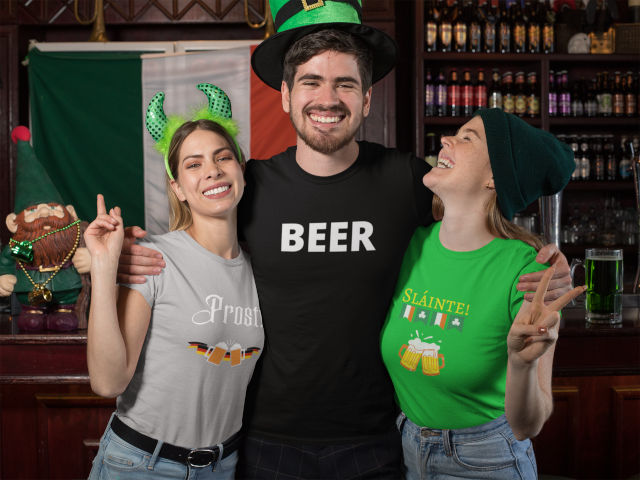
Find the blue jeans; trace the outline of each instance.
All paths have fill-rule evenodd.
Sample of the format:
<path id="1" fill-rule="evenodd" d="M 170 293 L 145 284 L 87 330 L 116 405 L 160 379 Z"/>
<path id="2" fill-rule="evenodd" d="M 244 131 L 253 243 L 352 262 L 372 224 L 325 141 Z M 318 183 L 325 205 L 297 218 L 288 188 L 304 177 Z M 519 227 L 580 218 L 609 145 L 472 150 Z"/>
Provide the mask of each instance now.
<path id="1" fill-rule="evenodd" d="M 195 480 L 234 480 L 238 455 L 237 451 L 210 466 L 202 468 L 195 468 L 159 457 L 157 457 L 163 442 L 159 441 L 154 453 L 150 454 L 131 445 L 120 438 L 111 430 L 111 419 L 101 440 L 98 453 L 94 461 L 89 480 L 144 480 L 148 479 Z"/>
<path id="2" fill-rule="evenodd" d="M 537 480 L 537 467 L 531 440 L 517 441 L 504 415 L 488 423 L 479 426 L 461 429 L 445 430 L 423 428 L 410 421 L 402 412 L 396 422 L 401 433 L 404 459 L 403 472 L 407 480 L 445 480 L 463 478 L 478 480 L 482 479 Z"/>

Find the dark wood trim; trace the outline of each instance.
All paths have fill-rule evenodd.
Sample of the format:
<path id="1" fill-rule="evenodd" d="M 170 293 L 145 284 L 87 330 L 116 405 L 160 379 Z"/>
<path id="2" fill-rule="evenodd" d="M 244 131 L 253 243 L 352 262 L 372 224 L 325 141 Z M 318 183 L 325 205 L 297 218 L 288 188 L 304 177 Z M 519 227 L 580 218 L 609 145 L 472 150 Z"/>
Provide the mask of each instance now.
<path id="1" fill-rule="evenodd" d="M 0 51 L 0 81 L 2 85 L 0 92 L 0 205 L 0 216 L 3 226 L 0 230 L 0 240 L 2 244 L 9 244 L 9 232 L 4 226 L 4 220 L 8 214 L 12 213 L 15 188 L 15 173 L 17 158 L 17 150 L 10 137 L 10 133 L 18 124 L 18 69 L 20 65 L 18 59 L 18 26 L 0 26 L 0 43 L 6 42 L 6 50 Z"/>
<path id="2" fill-rule="evenodd" d="M 627 475 L 624 471 L 625 451 L 625 440 L 624 435 L 625 425 L 628 420 L 625 416 L 624 412 L 625 408 L 625 403 L 630 400 L 640 400 L 640 386 L 623 386 L 612 388 L 613 402 L 613 422 L 614 430 L 613 434 L 614 452 L 615 459 L 614 462 L 614 468 L 616 472 L 616 478 L 622 478 Z"/>
<path id="3" fill-rule="evenodd" d="M 426 60 L 437 61 L 445 61 L 449 63 L 468 61 L 490 61 L 491 63 L 514 62 L 522 63 L 527 62 L 539 62 L 543 61 L 554 62 L 572 62 L 583 63 L 587 62 L 591 63 L 595 62 L 618 63 L 630 63 L 637 64 L 638 60 L 638 55 L 587 55 L 551 54 L 507 53 L 503 54 L 499 53 L 467 53 L 449 52 L 445 53 L 441 52 L 422 52 L 422 58 Z"/>
<path id="4" fill-rule="evenodd" d="M 553 377 L 586 377 L 609 376 L 621 376 L 640 375 L 640 366 L 624 366 L 620 367 L 586 367 L 582 368 L 564 367 L 553 367 Z"/>
<path id="5" fill-rule="evenodd" d="M 38 468 L 39 478 L 50 478 L 49 473 L 48 448 L 49 442 L 49 431 L 48 410 L 55 407 L 62 408 L 71 408 L 86 407 L 90 408 L 99 407 L 116 407 L 115 399 L 107 399 L 96 396 L 85 396 L 74 394 L 54 394 L 52 395 L 36 395 L 37 411 L 38 447 Z"/>
<path id="6" fill-rule="evenodd" d="M 88 375 L 66 375 L 68 376 L 52 375 L 4 375 L 0 377 L 0 384 L 90 384 L 90 379 Z"/>
<path id="7" fill-rule="evenodd" d="M 568 461 L 569 473 L 571 477 L 575 477 L 578 458 L 577 441 L 580 437 L 580 416 L 579 387 L 552 387 L 552 395 L 554 403 L 562 401 L 567 403 L 567 411 L 569 416 L 568 421 L 569 432 L 568 439 L 569 444 L 567 449 L 570 453 L 570 458 Z"/>
<path id="8" fill-rule="evenodd" d="M 0 335 L 0 345 L 87 345 L 87 335 L 86 330 L 75 333 L 60 333 L 62 334 L 51 333 L 29 334 L 27 333 L 15 335 Z"/>

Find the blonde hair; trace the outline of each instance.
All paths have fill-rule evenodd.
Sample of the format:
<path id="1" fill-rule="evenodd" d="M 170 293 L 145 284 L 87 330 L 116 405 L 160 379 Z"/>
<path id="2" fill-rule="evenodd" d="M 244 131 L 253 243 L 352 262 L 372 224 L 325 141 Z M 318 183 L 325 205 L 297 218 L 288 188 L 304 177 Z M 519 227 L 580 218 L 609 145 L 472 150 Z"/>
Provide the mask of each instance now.
<path id="1" fill-rule="evenodd" d="M 503 239 L 511 239 L 520 240 L 534 248 L 538 252 L 544 245 L 540 236 L 536 234 L 532 233 L 528 230 L 513 223 L 505 218 L 499 206 L 497 199 L 497 193 L 494 192 L 487 202 L 486 209 L 486 225 L 488 230 L 493 236 Z M 443 220 L 445 207 L 443 202 L 435 193 L 433 196 L 432 209 L 433 217 L 437 222 Z"/>
<path id="2" fill-rule="evenodd" d="M 235 142 L 234 138 L 220 125 L 210 120 L 202 119 L 190 122 L 185 122 L 182 126 L 178 128 L 173 136 L 169 147 L 168 156 L 168 162 L 173 178 L 177 181 L 179 177 L 178 173 L 180 162 L 179 153 L 184 140 L 192 133 L 197 130 L 201 130 L 210 131 L 219 135 L 225 140 L 237 161 L 237 154 L 234 148 Z M 193 219 L 190 207 L 187 201 L 180 201 L 171 185 L 171 180 L 168 174 L 165 174 L 165 186 L 169 203 L 170 222 L 169 223 L 169 231 L 184 230 L 188 229 L 193 223 Z M 242 151 L 240 153 L 242 157 L 239 161 L 242 165 L 246 160 Z"/>

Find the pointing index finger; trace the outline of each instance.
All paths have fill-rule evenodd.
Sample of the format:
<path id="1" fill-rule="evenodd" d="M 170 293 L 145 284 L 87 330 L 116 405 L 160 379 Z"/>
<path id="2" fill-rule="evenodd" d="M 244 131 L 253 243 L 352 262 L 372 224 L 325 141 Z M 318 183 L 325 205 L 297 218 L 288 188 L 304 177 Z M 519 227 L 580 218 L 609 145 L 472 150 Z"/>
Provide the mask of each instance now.
<path id="1" fill-rule="evenodd" d="M 533 304 L 539 304 L 543 303 L 544 297 L 546 294 L 548 287 L 550 281 L 552 276 L 555 271 L 555 266 L 550 266 L 547 270 L 543 276 L 534 295 Z"/>
<path id="2" fill-rule="evenodd" d="M 98 216 L 102 214 L 106 214 L 106 208 L 103 195 L 98 193 L 97 198 L 97 212 Z"/>

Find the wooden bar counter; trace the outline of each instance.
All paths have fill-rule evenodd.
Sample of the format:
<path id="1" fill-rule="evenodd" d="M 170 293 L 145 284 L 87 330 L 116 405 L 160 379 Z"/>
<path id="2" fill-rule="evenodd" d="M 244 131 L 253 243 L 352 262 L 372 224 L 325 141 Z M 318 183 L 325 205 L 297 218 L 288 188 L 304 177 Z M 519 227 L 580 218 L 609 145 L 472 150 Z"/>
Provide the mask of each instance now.
<path id="1" fill-rule="evenodd" d="M 586 479 L 625 479 L 640 471 L 640 296 L 629 295 L 625 297 L 622 324 L 613 326 L 591 326 L 584 321 L 585 310 L 580 308 L 564 308 L 559 340 L 555 352 L 553 390 L 555 410 L 540 435 L 533 440 L 540 474 Z M 104 399 L 93 394 L 90 388 L 86 359 L 86 331 L 66 333 L 44 332 L 33 334 L 15 331 L 9 315 L 0 316 L 0 476 L 5 479 L 87 479 L 102 434 L 115 405 L 115 399 Z"/>

